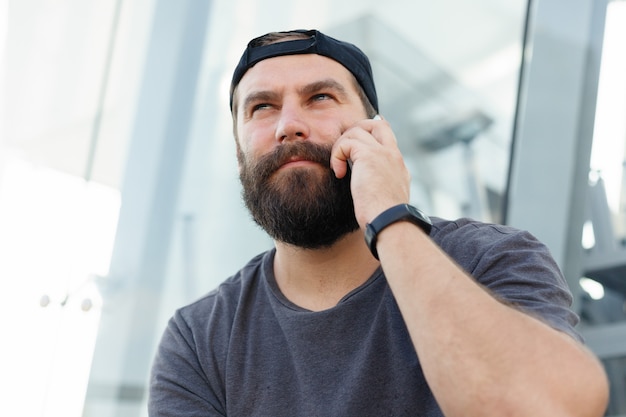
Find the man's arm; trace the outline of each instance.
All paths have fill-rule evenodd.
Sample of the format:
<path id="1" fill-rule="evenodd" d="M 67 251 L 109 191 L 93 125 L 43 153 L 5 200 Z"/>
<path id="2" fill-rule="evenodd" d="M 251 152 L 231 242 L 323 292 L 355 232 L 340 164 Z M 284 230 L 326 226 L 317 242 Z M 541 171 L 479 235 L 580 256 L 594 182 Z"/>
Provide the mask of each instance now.
<path id="1" fill-rule="evenodd" d="M 518 310 L 500 302 L 468 276 L 453 262 L 418 228 L 405 222 L 391 225 L 380 233 L 377 247 L 384 271 L 405 320 L 428 382 L 446 416 L 502 416 L 506 415 L 527 416 L 602 416 L 606 406 L 608 388 L 604 373 L 598 361 L 577 341 Z"/>
<path id="2" fill-rule="evenodd" d="M 377 248 L 382 267 L 399 306 L 431 389 L 446 416 L 582 416 L 602 416 L 608 400 L 608 385 L 603 369 L 595 357 L 578 342 L 529 315 L 499 301 L 464 272 L 419 228 L 409 222 L 399 222 L 389 226 L 378 234 Z M 334 146 L 331 164 L 338 178 L 345 175 L 345 161 L 349 158 L 353 162 L 351 186 L 357 219 L 362 228 L 384 210 L 397 204 L 409 202 L 410 181 L 392 131 L 386 122 L 366 120 L 347 130 Z"/>

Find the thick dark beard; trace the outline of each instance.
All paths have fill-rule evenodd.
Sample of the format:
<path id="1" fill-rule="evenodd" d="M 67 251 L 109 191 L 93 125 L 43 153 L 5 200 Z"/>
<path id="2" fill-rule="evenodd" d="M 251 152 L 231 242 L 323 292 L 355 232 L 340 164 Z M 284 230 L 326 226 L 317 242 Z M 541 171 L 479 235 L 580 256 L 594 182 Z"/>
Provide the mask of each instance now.
<path id="1" fill-rule="evenodd" d="M 329 165 L 331 148 L 304 141 L 297 141 L 278 146 L 273 152 L 260 158 L 256 161 L 249 161 L 239 150 L 240 178 L 243 188 L 243 199 L 255 222 L 265 230 L 273 239 L 289 244 L 308 249 L 317 249 L 329 247 L 345 235 L 358 229 L 350 187 L 350 172 L 343 179 L 337 179 Z M 294 156 L 319 163 L 327 169 L 320 175 L 320 170 L 305 168 L 291 169 L 289 173 L 281 172 L 275 175 L 277 170 Z"/>

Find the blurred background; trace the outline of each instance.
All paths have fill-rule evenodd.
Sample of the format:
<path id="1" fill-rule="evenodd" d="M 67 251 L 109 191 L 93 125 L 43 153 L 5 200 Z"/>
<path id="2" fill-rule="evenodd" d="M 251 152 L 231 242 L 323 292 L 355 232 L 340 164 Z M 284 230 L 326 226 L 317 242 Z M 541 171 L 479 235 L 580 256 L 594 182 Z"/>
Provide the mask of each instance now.
<path id="1" fill-rule="evenodd" d="M 228 88 L 232 71 L 248 40 L 269 31 L 313 27 L 358 45 L 371 57 L 383 116 L 393 125 L 413 176 L 412 202 L 429 214 L 449 218 L 464 216 L 526 228 L 546 243 L 567 277 L 588 346 L 602 359 L 611 380 L 611 398 L 607 416 L 626 416 L 626 58 L 626 2 L 622 0 L 437 0 L 342 0 L 0 0 L 0 327 L 0 414 L 5 416 L 120 417 L 146 416 L 146 387 L 151 361 L 165 324 L 175 309 L 204 295 L 273 243 L 251 221 L 241 201 L 228 101 Z"/>

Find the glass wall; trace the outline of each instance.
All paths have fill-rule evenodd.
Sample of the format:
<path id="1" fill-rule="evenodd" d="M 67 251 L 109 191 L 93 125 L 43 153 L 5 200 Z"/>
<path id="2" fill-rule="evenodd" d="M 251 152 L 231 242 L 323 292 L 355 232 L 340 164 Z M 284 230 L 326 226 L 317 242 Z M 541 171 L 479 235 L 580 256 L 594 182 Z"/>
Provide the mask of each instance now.
<path id="1" fill-rule="evenodd" d="M 82 1 L 18 0 L 0 2 L 1 98 L 0 139 L 0 318 L 4 334 L 0 358 L 0 415 L 77 416 L 81 415 L 102 310 L 116 308 L 107 304 L 99 287 L 108 274 L 121 204 L 120 193 L 132 123 L 150 16 L 150 1 L 123 2 L 115 0 Z"/>
<path id="2" fill-rule="evenodd" d="M 623 1 L 595 0 L 568 3 L 568 15 L 561 14 L 563 3 L 534 1 L 530 16 L 524 69 L 520 86 L 517 126 L 509 181 L 507 221 L 532 231 L 546 242 L 563 270 L 574 296 L 574 309 L 581 317 L 580 329 L 588 345 L 603 362 L 610 378 L 611 394 L 606 416 L 620 416 L 626 413 L 625 369 L 623 359 L 626 355 L 626 324 L 624 320 L 624 284 L 626 280 L 626 250 L 623 237 L 624 222 L 622 201 L 626 192 L 624 180 L 624 148 L 626 144 L 626 95 L 623 50 L 624 5 Z"/>
<path id="3" fill-rule="evenodd" d="M 607 9 L 601 66 L 598 89 L 597 105 L 589 181 L 589 205 L 583 238 L 584 251 L 583 273 L 580 283 L 583 289 L 581 307 L 582 328 L 588 329 L 588 339 L 602 360 L 611 380 L 611 398 L 607 415 L 626 415 L 626 168 L 626 59 L 622 51 L 626 40 L 626 1 L 614 1 L 609 4 Z"/>
<path id="4" fill-rule="evenodd" d="M 596 325 L 626 321 L 626 191 L 625 170 L 626 156 L 626 60 L 621 52 L 626 36 L 626 2 L 620 1 L 608 5 L 598 95 L 589 182 L 590 186 L 590 205 L 583 243 L 586 250 L 587 260 L 586 275 L 583 279 L 583 284 L 588 290 L 589 297 L 585 299 L 583 319 L 586 323 Z"/>
<path id="5" fill-rule="evenodd" d="M 412 202 L 429 214 L 449 218 L 468 216 L 487 221 L 503 222 L 528 2 L 485 0 L 394 1 L 209 0 L 12 0 L 4 8 L 8 23 L 3 45 L 3 110 L 0 149 L 0 275 L 1 319 L 14 337 L 3 347 L 0 415 L 120 417 L 145 415 L 146 385 L 151 359 L 167 320 L 177 308 L 202 296 L 235 272 L 252 257 L 273 244 L 252 222 L 241 202 L 228 99 L 231 72 L 248 40 L 269 31 L 313 27 L 359 45 L 371 57 L 380 100 L 381 114 L 392 123 L 413 177 Z"/>

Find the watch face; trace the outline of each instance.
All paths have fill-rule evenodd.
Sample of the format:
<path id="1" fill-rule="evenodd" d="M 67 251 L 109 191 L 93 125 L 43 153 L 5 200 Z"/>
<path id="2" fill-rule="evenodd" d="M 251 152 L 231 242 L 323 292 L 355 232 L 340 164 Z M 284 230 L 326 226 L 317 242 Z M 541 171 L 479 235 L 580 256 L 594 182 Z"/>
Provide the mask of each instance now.
<path id="1" fill-rule="evenodd" d="M 432 223 L 428 217 L 421 211 L 415 207 L 410 205 L 406 205 L 409 211 L 412 215 L 416 217 L 422 222 L 424 222 L 428 224 L 428 225 L 432 225 Z"/>
<path id="2" fill-rule="evenodd" d="M 421 214 L 418 209 L 410 205 L 407 205 L 407 209 L 412 215 L 417 217 L 421 217 L 420 214 Z"/>

